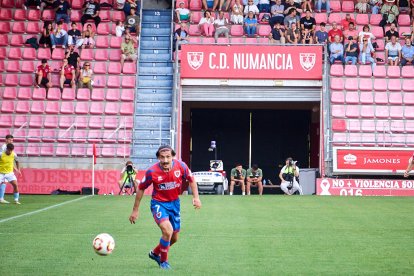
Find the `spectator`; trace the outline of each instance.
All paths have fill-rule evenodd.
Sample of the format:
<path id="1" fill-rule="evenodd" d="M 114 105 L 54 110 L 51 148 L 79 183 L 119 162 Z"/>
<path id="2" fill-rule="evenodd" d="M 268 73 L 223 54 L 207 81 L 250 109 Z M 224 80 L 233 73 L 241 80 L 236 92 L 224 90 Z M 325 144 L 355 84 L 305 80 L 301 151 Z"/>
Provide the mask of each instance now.
<path id="1" fill-rule="evenodd" d="M 73 46 L 69 46 L 69 50 L 65 53 L 65 58 L 68 60 L 68 64 L 72 65 L 75 69 L 76 75 L 78 77 L 80 73 L 80 57 L 78 53 L 78 52 L 75 51 L 75 47 L 72 45 Z"/>
<path id="2" fill-rule="evenodd" d="M 406 45 L 402 46 L 401 53 L 402 57 L 401 58 L 401 66 L 406 66 L 404 65 L 409 64 L 414 65 L 413 59 L 414 57 L 414 46 L 411 45 L 411 41 L 410 38 L 406 38 L 405 40 L 405 44 Z"/>
<path id="3" fill-rule="evenodd" d="M 68 23 L 70 22 L 70 18 L 69 13 L 71 9 L 71 7 L 68 1 L 64 0 L 58 0 L 54 3 L 53 7 L 55 11 L 55 22 L 58 22 L 62 20 L 66 23 Z"/>
<path id="4" fill-rule="evenodd" d="M 320 30 L 316 31 L 315 36 L 316 43 L 321 44 L 327 44 L 328 38 L 328 32 L 326 32 L 326 26 L 325 22 L 321 22 L 320 26 Z"/>
<path id="5" fill-rule="evenodd" d="M 69 64 L 67 59 L 66 58 L 63 60 L 63 64 L 60 70 L 60 86 L 61 92 L 63 92 L 64 84 L 68 84 L 70 85 L 72 89 L 76 89 L 75 80 L 76 71 L 75 73 L 75 67 Z"/>
<path id="6" fill-rule="evenodd" d="M 137 37 L 132 35 L 130 30 L 131 29 L 127 28 L 126 27 L 124 36 L 126 37 L 128 36 L 133 42 L 135 47 L 136 46 L 138 45 L 138 41 Z"/>
<path id="7" fill-rule="evenodd" d="M 100 4 L 94 1 L 97 1 L 95 0 L 90 0 L 86 2 L 85 2 L 83 6 L 83 10 L 84 14 L 82 15 L 81 20 L 82 25 L 84 25 L 88 19 L 93 19 L 97 28 L 100 22 L 101 22 L 101 18 L 99 16 L 100 8 Z"/>
<path id="8" fill-rule="evenodd" d="M 284 24 L 285 28 L 290 28 L 293 23 L 297 24 L 298 25 L 300 24 L 300 20 L 299 15 L 298 17 L 295 9 L 291 9 L 288 15 L 284 17 L 284 21 L 283 26 Z"/>
<path id="9" fill-rule="evenodd" d="M 300 31 L 298 27 L 297 29 L 296 23 L 292 23 L 290 28 L 287 29 L 286 34 L 286 43 L 291 44 L 298 44 L 300 41 L 301 36 L 301 32 Z"/>
<path id="10" fill-rule="evenodd" d="M 253 12 L 254 16 L 260 15 L 259 14 L 259 10 L 257 6 L 257 5 L 254 4 L 253 0 L 248 0 L 248 4 L 244 7 L 244 14 L 246 19 L 248 17 L 250 12 Z"/>
<path id="11" fill-rule="evenodd" d="M 302 6 L 302 10 L 308 10 L 312 13 L 313 13 L 312 8 L 311 0 L 303 0 Z"/>
<path id="12" fill-rule="evenodd" d="M 56 45 L 61 45 L 63 49 L 65 49 L 68 41 L 68 33 L 63 28 L 63 24 L 61 21 L 57 23 L 57 27 L 51 35 L 50 37 L 51 39 L 52 49 L 56 48 Z"/>
<path id="13" fill-rule="evenodd" d="M 262 181 L 263 175 L 262 171 L 258 166 L 257 164 L 254 164 L 251 168 L 247 170 L 247 182 L 246 180 L 247 195 L 249 195 L 251 194 L 250 190 L 250 186 L 253 185 L 258 187 L 259 196 L 263 194 L 263 186 Z"/>
<path id="14" fill-rule="evenodd" d="M 174 32 L 173 51 L 177 50 L 176 49 L 177 42 L 180 42 L 181 44 L 186 43 L 188 43 L 188 33 L 186 29 L 186 23 L 182 22 L 181 21 L 180 27 Z M 180 44 L 178 48 L 179 50 L 181 49 L 181 45 Z"/>
<path id="15" fill-rule="evenodd" d="M 234 24 L 243 24 L 244 19 L 243 12 L 243 7 L 240 3 L 240 0 L 236 0 L 232 8 L 231 18 L 231 22 Z"/>
<path id="16" fill-rule="evenodd" d="M 135 0 L 126 0 L 124 4 L 123 11 L 124 9 L 125 16 L 127 16 L 131 14 L 130 10 L 133 8 L 134 8 L 136 15 L 139 15 L 140 6 L 139 5 L 139 1 Z"/>
<path id="17" fill-rule="evenodd" d="M 395 24 L 396 22 L 398 14 L 399 16 L 399 11 L 397 6 L 396 6 L 394 2 L 390 2 L 386 1 L 384 5 L 383 5 L 381 9 L 382 19 L 380 23 L 378 24 L 382 27 L 384 36 L 385 34 L 385 27 L 386 25 L 394 22 Z"/>
<path id="18" fill-rule="evenodd" d="M 37 76 L 36 81 L 36 88 L 38 88 L 42 85 L 45 86 L 46 89 L 48 89 L 52 87 L 51 76 L 51 69 L 49 65 L 48 66 L 47 61 L 46 59 L 42 59 L 41 63 L 42 64 L 37 67 L 36 76 Z"/>
<path id="19" fill-rule="evenodd" d="M 53 8 L 54 4 L 56 0 L 41 0 L 40 9 L 40 10 L 42 13 L 44 9 L 47 8 Z"/>
<path id="20" fill-rule="evenodd" d="M 249 11 L 248 17 L 245 20 L 244 26 L 244 30 L 247 36 L 249 37 L 253 37 L 256 35 L 256 31 L 257 25 L 258 24 L 257 20 L 254 16 L 254 12 L 253 11 Z"/>
<path id="21" fill-rule="evenodd" d="M 283 192 L 287 195 L 293 195 L 296 191 L 300 191 L 301 193 L 301 188 L 298 181 L 299 175 L 299 168 L 293 160 L 289 157 L 290 158 L 287 158 L 285 162 L 285 166 L 283 166 L 279 174 L 279 177 L 281 181 L 281 188 Z"/>
<path id="22" fill-rule="evenodd" d="M 369 38 L 365 37 L 364 37 L 362 41 L 359 44 L 359 48 L 360 52 L 359 59 L 361 63 L 365 65 L 367 61 L 371 63 L 371 66 L 373 72 L 376 65 L 375 54 L 375 50 L 370 41 Z"/>
<path id="23" fill-rule="evenodd" d="M 75 46 L 76 49 L 82 46 L 83 44 L 82 34 L 77 28 L 77 24 L 74 22 L 73 21 L 71 25 L 72 29 L 68 31 L 68 46 Z"/>
<path id="24" fill-rule="evenodd" d="M 281 0 L 276 0 L 276 2 L 275 4 L 271 6 L 271 17 L 269 21 L 269 23 L 272 29 L 277 22 L 281 24 L 285 23 L 284 22 L 284 6 L 285 5 L 281 4 Z"/>
<path id="25" fill-rule="evenodd" d="M 284 6 L 285 8 L 284 15 L 285 13 L 285 15 L 290 13 L 290 10 L 295 10 L 296 12 L 296 14 L 301 14 L 303 11 L 300 4 L 295 2 L 294 0 L 287 0 Z"/>
<path id="26" fill-rule="evenodd" d="M 313 44 L 313 37 L 312 32 L 308 29 L 302 29 L 301 32 L 301 42 L 299 43 L 306 44 Z"/>
<path id="27" fill-rule="evenodd" d="M 273 26 L 271 33 L 269 33 L 269 42 L 275 44 L 285 44 L 285 38 L 284 31 L 281 27 L 281 26 L 279 22 L 275 22 L 277 23 Z"/>
<path id="28" fill-rule="evenodd" d="M 122 21 L 118 20 L 117 22 L 116 20 L 116 27 L 115 29 L 116 37 L 122 37 L 123 33 L 124 33 L 125 29 L 124 23 Z"/>
<path id="29" fill-rule="evenodd" d="M 352 65 L 356 65 L 357 61 L 358 53 L 358 45 L 355 38 L 351 36 L 349 36 L 348 39 L 348 43 L 345 47 L 345 56 L 346 54 L 345 60 L 345 64 L 349 64 L 350 61 Z"/>
<path id="30" fill-rule="evenodd" d="M 227 18 L 225 18 L 223 10 L 219 12 L 219 17 L 214 21 L 215 31 L 215 35 L 214 33 L 215 39 L 216 44 L 218 39 L 218 38 L 220 35 L 224 35 L 228 40 L 229 36 L 229 30 L 228 25 L 229 23 Z"/>
<path id="31" fill-rule="evenodd" d="M 40 0 L 26 0 L 24 3 L 24 7 L 23 5 L 24 9 L 28 10 L 27 9 L 32 6 L 36 6 L 36 7 L 39 11 L 40 7 L 40 4 L 41 6 Z"/>
<path id="32" fill-rule="evenodd" d="M 365 13 L 363 14 L 368 13 L 369 5 L 369 0 L 358 0 L 357 5 L 356 3 L 355 8 L 356 12 L 361 13 L 359 14 Z"/>
<path id="33" fill-rule="evenodd" d="M 229 8 L 231 4 L 234 1 L 230 0 L 219 0 L 218 9 L 218 11 L 223 11 L 221 10 L 228 11 L 229 11 Z M 225 6 L 224 10 L 223 7 L 223 6 Z M 214 10 L 214 5 L 213 8 Z"/>
<path id="34" fill-rule="evenodd" d="M 343 31 L 348 30 L 349 28 L 349 24 L 352 23 L 353 23 L 355 27 L 356 23 L 354 19 L 353 20 L 348 12 L 343 20 L 342 18 L 340 25 L 341 23 L 341 27 Z"/>
<path id="35" fill-rule="evenodd" d="M 134 43 L 130 37 L 131 36 L 125 36 L 125 40 L 121 45 L 121 53 L 122 51 L 121 58 L 121 68 L 123 68 L 124 62 L 125 60 L 129 60 L 136 61 L 137 57 L 137 55 L 135 52 Z"/>
<path id="36" fill-rule="evenodd" d="M 191 12 L 189 9 L 185 8 L 185 4 L 184 1 L 180 1 L 179 4 L 179 6 L 175 11 L 176 16 L 178 23 L 181 23 L 181 21 L 186 21 L 184 22 L 190 21 L 191 23 L 191 17 L 192 13 Z"/>
<path id="37" fill-rule="evenodd" d="M 39 40 L 39 44 L 43 45 L 46 49 L 46 47 L 50 47 L 52 46 L 51 41 L 51 35 L 53 32 L 53 26 L 51 22 L 45 22 L 44 27 L 42 31 L 42 34 Z"/>
<path id="38" fill-rule="evenodd" d="M 259 12 L 265 13 L 269 13 L 270 11 L 270 4 L 269 0 L 259 0 L 259 2 L 257 6 L 259 10 Z"/>
<path id="39" fill-rule="evenodd" d="M 370 44 L 375 38 L 371 31 L 370 33 L 370 29 L 369 25 L 365 25 L 364 24 L 363 29 L 358 35 L 358 36 L 359 43 L 362 43 L 364 38 L 368 38 L 367 39 Z"/>
<path id="40" fill-rule="evenodd" d="M 374 14 L 378 14 L 381 9 L 382 5 L 382 0 L 370 0 L 371 13 Z"/>
<path id="41" fill-rule="evenodd" d="M 136 33 L 137 35 L 138 36 L 140 32 L 140 16 L 136 15 L 135 12 L 135 8 L 131 8 L 130 11 L 130 16 L 129 14 L 126 18 L 125 27 L 130 29 L 130 31 Z"/>
<path id="42" fill-rule="evenodd" d="M 411 17 L 413 21 L 414 13 L 414 0 L 410 0 L 411 13 Z M 413 44 L 413 39 L 412 42 Z M 414 22 L 413 23 L 414 25 Z"/>
<path id="43" fill-rule="evenodd" d="M 341 61 L 343 65 L 344 63 L 344 48 L 339 35 L 335 35 L 334 40 L 334 42 L 330 44 L 329 49 L 330 47 L 330 64 L 332 64 L 337 60 Z"/>
<path id="44" fill-rule="evenodd" d="M 89 62 L 85 62 L 80 72 L 80 75 L 78 84 L 78 88 L 83 88 L 85 87 L 89 88 L 90 92 L 92 92 L 92 84 L 93 86 L 92 77 L 92 69 L 90 69 L 90 64 Z"/>
<path id="45" fill-rule="evenodd" d="M 395 36 L 391 36 L 391 41 L 386 44 L 385 49 L 385 57 L 387 61 L 388 59 L 388 64 L 392 66 L 398 66 L 399 64 L 399 60 L 401 60 L 401 50 L 402 48 L 399 42 L 397 42 L 397 38 Z"/>
<path id="46" fill-rule="evenodd" d="M 357 44 L 358 38 L 358 33 L 355 27 L 354 23 L 350 22 L 349 24 L 349 28 L 343 32 L 345 40 L 345 43 L 348 43 L 349 41 L 349 37 L 352 37 L 355 41 Z"/>
<path id="47" fill-rule="evenodd" d="M 248 0 L 242 0 L 242 4 L 245 6 L 248 5 Z M 259 0 L 253 0 L 253 4 L 257 6 L 259 4 Z"/>
<path id="48" fill-rule="evenodd" d="M 240 164 L 236 164 L 235 168 L 232 169 L 230 175 L 230 195 L 233 195 L 234 187 L 235 185 L 238 186 L 240 185 L 242 190 L 242 195 L 245 195 L 245 186 L 246 170 L 242 168 L 242 165 Z"/>
<path id="49" fill-rule="evenodd" d="M 330 0 L 315 0 L 316 9 L 319 13 L 323 10 L 324 10 L 328 13 L 330 13 Z"/>
<path id="50" fill-rule="evenodd" d="M 204 10 L 206 11 L 210 9 L 213 11 L 215 11 L 211 9 L 215 6 L 217 6 L 217 1 L 219 0 L 202 0 L 203 11 Z"/>
<path id="51" fill-rule="evenodd" d="M 410 0 L 399 0 L 398 2 L 397 0 L 398 6 L 400 13 L 410 13 L 411 11 L 410 4 Z"/>
<path id="52" fill-rule="evenodd" d="M 396 36 L 398 38 L 400 36 L 399 33 L 396 29 L 396 25 L 395 23 L 391 23 L 390 28 L 385 34 L 385 43 L 388 43 L 390 41 L 392 36 Z"/>
<path id="53" fill-rule="evenodd" d="M 199 25 L 200 30 L 201 34 L 207 36 L 207 37 L 211 37 L 213 36 L 214 28 L 214 19 L 211 15 L 210 11 L 207 11 L 207 9 L 204 13 L 204 17 L 202 17 L 198 25 Z"/>
<path id="54" fill-rule="evenodd" d="M 306 13 L 305 17 L 302 17 L 300 20 L 300 25 L 302 30 L 305 29 L 309 30 L 309 31 L 312 37 L 313 36 L 315 28 L 316 28 L 316 22 L 314 18 L 313 18 L 310 10 L 307 10 Z"/>
<path id="55" fill-rule="evenodd" d="M 340 37 L 339 38 L 339 42 L 342 43 L 343 41 L 343 33 L 338 27 L 336 22 L 333 22 L 332 24 L 332 28 L 328 33 L 328 39 L 329 43 L 333 43 L 335 40 L 336 36 Z"/>
<path id="56" fill-rule="evenodd" d="M 82 49 L 86 48 L 84 47 L 93 48 L 95 44 L 94 38 L 95 34 L 95 33 L 92 28 L 92 26 L 91 24 L 87 24 L 87 28 L 82 33 L 82 41 L 83 39 Z"/>
<path id="57" fill-rule="evenodd" d="M 120 189 L 127 188 L 132 188 L 134 189 L 134 193 L 136 193 L 137 186 L 139 185 L 140 181 L 136 179 L 138 172 L 132 161 L 127 161 L 124 168 L 122 170 L 120 176 L 120 180 L 118 181 Z M 125 190 L 121 190 L 121 194 L 125 194 Z M 133 183 L 130 182 L 132 181 Z"/>

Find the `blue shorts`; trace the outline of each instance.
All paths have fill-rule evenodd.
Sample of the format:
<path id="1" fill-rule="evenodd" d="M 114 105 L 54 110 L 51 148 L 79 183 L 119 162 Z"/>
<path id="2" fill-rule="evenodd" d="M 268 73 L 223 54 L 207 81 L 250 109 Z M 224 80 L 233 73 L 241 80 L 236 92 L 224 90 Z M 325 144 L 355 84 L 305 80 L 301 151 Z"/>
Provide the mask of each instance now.
<path id="1" fill-rule="evenodd" d="M 151 202 L 151 211 L 153 215 L 154 221 L 158 224 L 165 220 L 169 220 L 172 225 L 174 232 L 179 232 L 180 230 L 180 200 L 178 199 L 174 201 L 168 202 L 162 202 L 152 199 Z"/>

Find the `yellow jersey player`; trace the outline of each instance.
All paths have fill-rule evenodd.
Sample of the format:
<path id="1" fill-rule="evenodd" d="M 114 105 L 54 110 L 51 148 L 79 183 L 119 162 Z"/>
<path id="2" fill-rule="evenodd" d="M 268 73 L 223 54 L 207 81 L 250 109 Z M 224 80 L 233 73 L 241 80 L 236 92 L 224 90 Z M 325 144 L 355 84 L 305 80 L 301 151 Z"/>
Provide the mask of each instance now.
<path id="1" fill-rule="evenodd" d="M 17 183 L 17 179 L 14 173 L 14 163 L 16 163 L 16 171 L 21 174 L 18 161 L 17 156 L 14 151 L 14 144 L 10 143 L 6 145 L 6 149 L 1 151 L 0 158 L 0 203 L 6 204 L 10 203 L 4 199 L 5 189 L 6 191 L 6 186 L 5 181 L 9 182 L 13 186 L 14 200 L 16 204 L 20 204 L 19 199 L 19 195 Z"/>

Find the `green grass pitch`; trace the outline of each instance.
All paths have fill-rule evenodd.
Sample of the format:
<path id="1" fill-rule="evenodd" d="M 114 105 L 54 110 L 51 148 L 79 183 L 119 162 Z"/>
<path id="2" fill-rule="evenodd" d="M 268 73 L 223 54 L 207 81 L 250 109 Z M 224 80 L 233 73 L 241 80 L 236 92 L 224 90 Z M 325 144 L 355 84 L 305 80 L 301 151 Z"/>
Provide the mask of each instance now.
<path id="1" fill-rule="evenodd" d="M 197 210 L 192 209 L 190 196 L 183 196 L 181 200 L 182 228 L 179 242 L 170 249 L 169 260 L 173 270 L 167 273 L 175 275 L 414 275 L 414 198 L 380 197 L 360 197 L 274 196 L 208 196 L 202 196 L 203 209 Z M 140 209 L 140 217 L 136 225 L 130 225 L 128 219 L 133 203 L 133 196 L 100 196 L 90 197 L 32 214 L 5 221 L 6 219 L 74 199 L 77 196 L 33 196 L 23 195 L 21 199 L 22 205 L 0 205 L 0 275 L 158 275 L 160 271 L 155 262 L 149 259 L 147 255 L 160 239 L 160 231 L 153 221 L 149 209 L 149 197 L 144 197 Z M 102 257 L 95 254 L 91 246 L 94 236 L 105 231 L 115 238 L 116 246 L 112 255 Z"/>

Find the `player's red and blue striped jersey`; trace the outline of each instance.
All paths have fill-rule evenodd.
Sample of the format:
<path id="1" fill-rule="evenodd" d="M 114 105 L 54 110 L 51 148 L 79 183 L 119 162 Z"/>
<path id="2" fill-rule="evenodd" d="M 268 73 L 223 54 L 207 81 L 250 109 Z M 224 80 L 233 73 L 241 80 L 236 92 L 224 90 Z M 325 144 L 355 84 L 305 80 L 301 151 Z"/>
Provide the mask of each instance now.
<path id="1" fill-rule="evenodd" d="M 184 181 L 194 181 L 193 175 L 188 167 L 184 162 L 174 159 L 172 163 L 172 169 L 168 172 L 164 172 L 162 168 L 159 163 L 155 164 L 148 169 L 145 174 L 144 178 L 139 185 L 139 190 L 144 190 L 152 184 L 153 186 L 153 191 L 152 198 L 157 201 L 166 202 L 173 201 L 179 198 L 181 191 L 181 186 Z"/>

